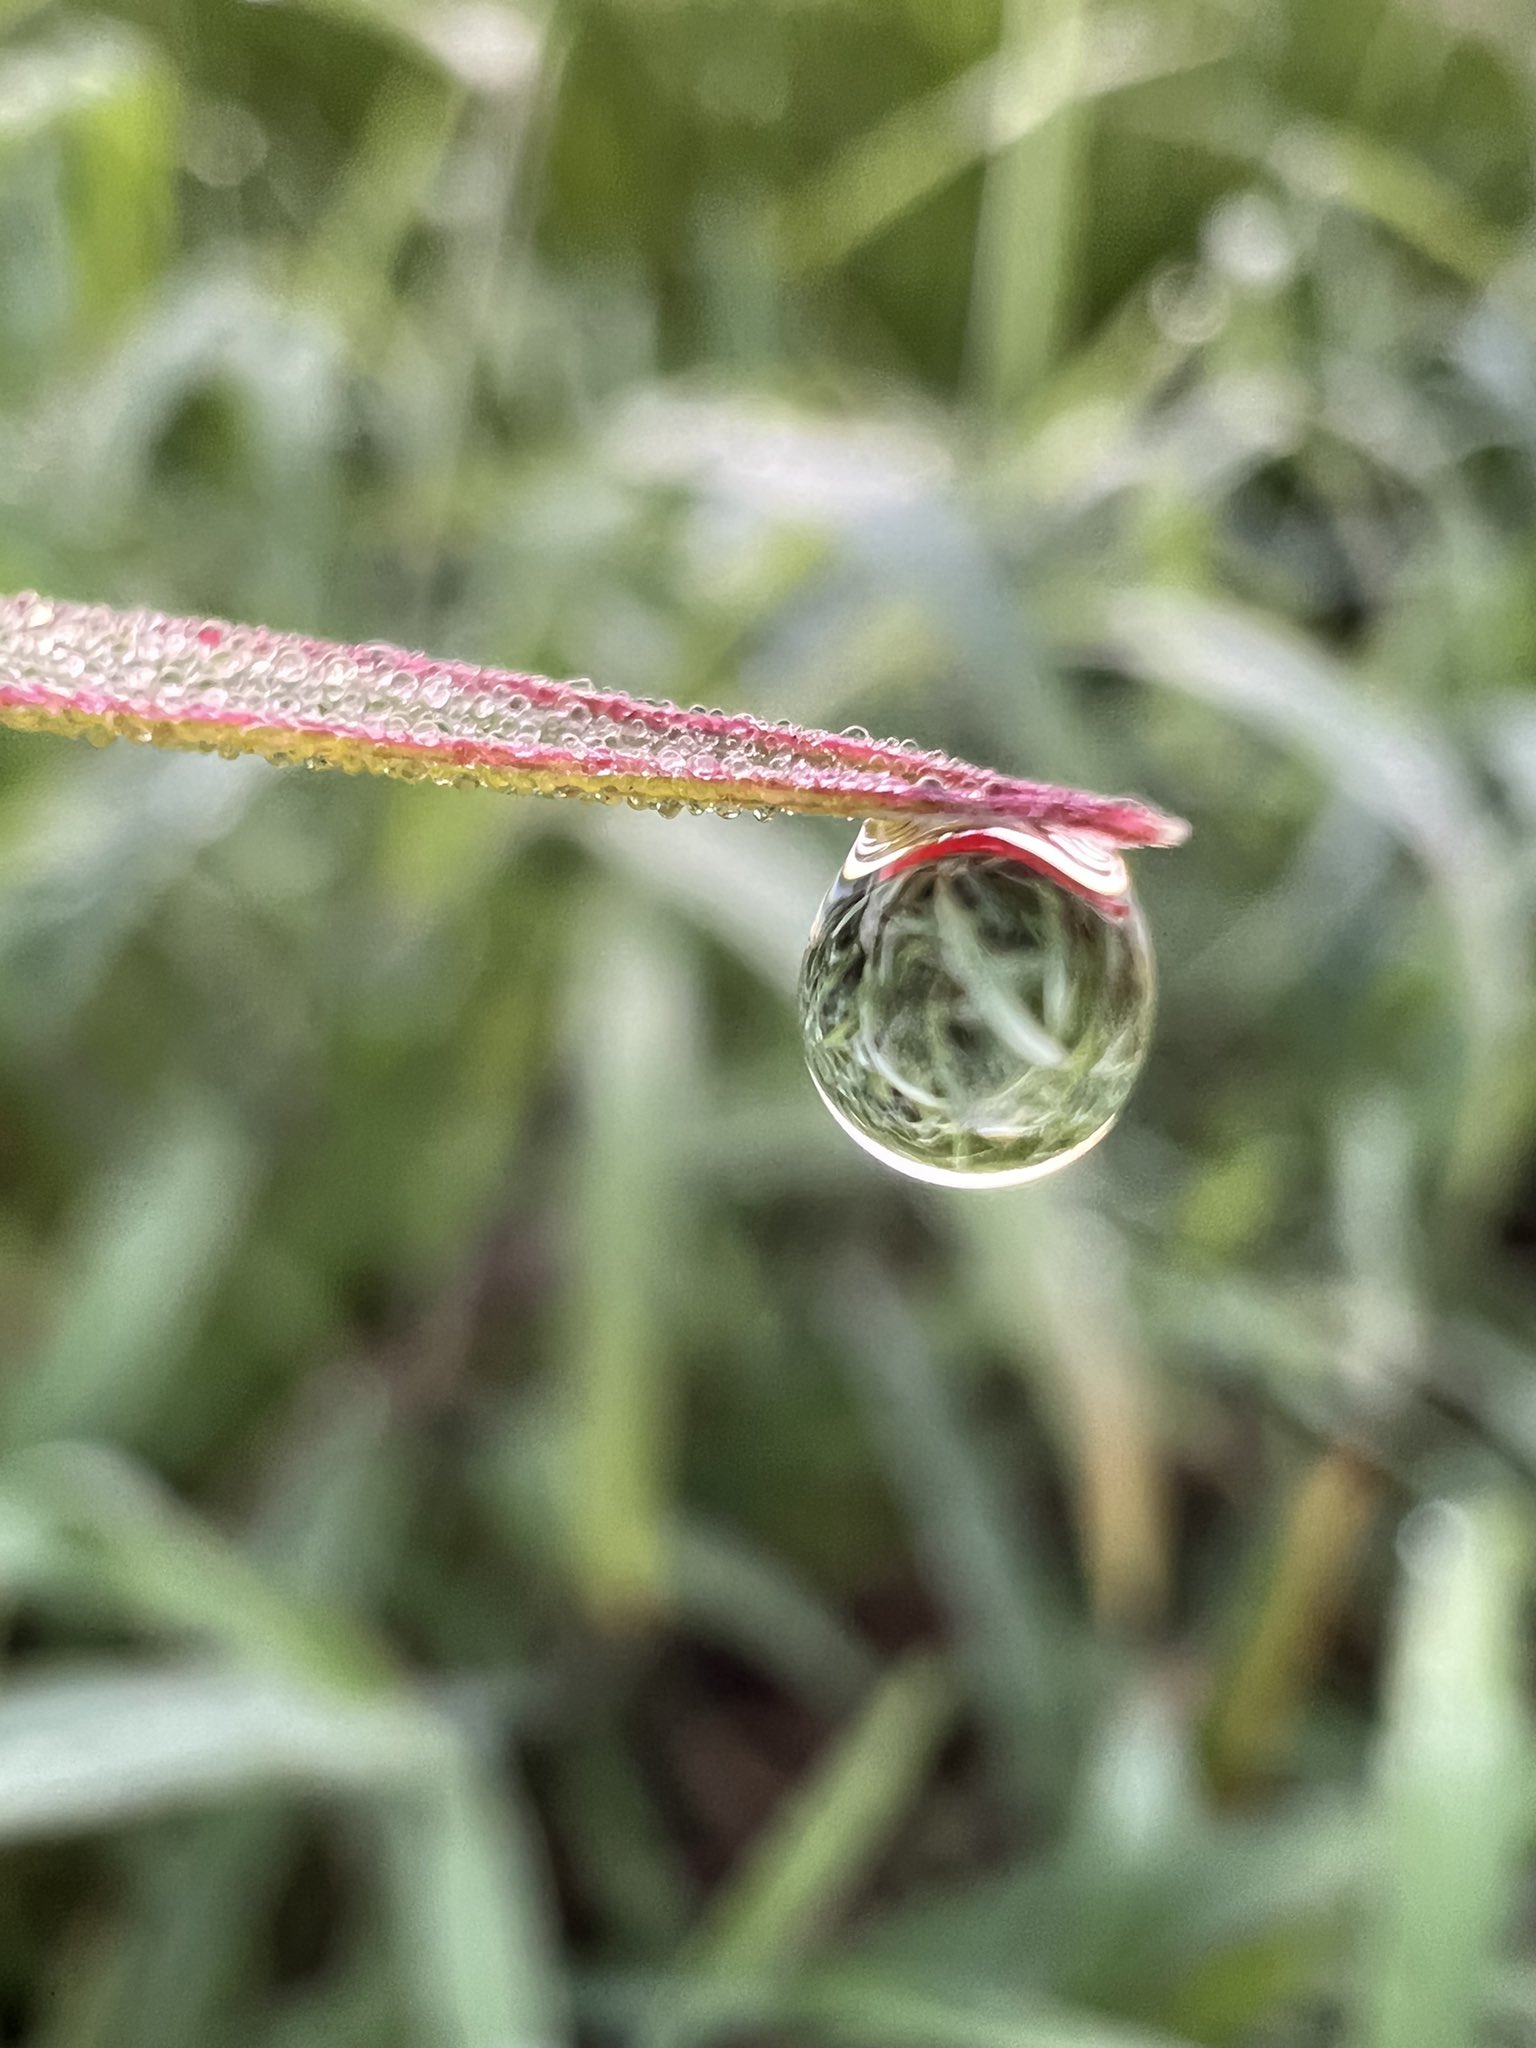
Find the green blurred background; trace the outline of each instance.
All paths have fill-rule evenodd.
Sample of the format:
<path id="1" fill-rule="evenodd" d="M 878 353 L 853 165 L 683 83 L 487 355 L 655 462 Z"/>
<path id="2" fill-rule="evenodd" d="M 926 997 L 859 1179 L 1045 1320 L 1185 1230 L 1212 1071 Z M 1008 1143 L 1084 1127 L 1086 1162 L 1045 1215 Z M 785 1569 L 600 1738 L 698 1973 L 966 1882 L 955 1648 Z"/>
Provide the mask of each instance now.
<path id="1" fill-rule="evenodd" d="M 1139 862 L 1164 977 L 1159 1042 L 1121 1131 L 1059 1186 L 967 1199 L 904 1186 L 839 1137 L 804 1077 L 792 993 L 802 937 L 850 834 L 813 823 L 658 819 L 8 736 L 0 746 L 0 2040 L 58 2048 L 531 2048 L 841 2041 L 855 2048 L 1131 2048 L 1180 2042 L 1423 2048 L 1536 2041 L 1536 1776 L 1525 1621 L 1536 1519 L 1536 1002 L 1536 22 L 1517 0 L 549 0 L 0 0 L 0 587 L 216 613 L 920 738 L 1017 771 L 1147 794 L 1195 820 L 1190 848 Z"/>

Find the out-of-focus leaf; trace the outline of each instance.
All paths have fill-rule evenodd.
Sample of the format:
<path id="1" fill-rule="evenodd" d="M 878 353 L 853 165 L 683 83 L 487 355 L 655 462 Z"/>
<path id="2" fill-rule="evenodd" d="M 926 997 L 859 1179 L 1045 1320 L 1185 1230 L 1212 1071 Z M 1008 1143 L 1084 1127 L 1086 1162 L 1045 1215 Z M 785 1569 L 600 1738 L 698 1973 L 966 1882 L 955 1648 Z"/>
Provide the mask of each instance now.
<path id="1" fill-rule="evenodd" d="M 1377 1476 L 1343 1448 L 1335 1448 L 1315 1461 L 1296 1488 L 1275 1542 L 1271 1571 L 1258 1594 L 1240 1646 L 1214 1704 L 1208 1742 L 1212 1771 L 1218 1783 L 1231 1788 L 1274 1771 L 1285 1759 L 1305 1697 L 1350 1584 L 1379 1505 L 1380 1487 Z"/>
<path id="2" fill-rule="evenodd" d="M 447 2048 L 551 2048 L 565 2037 L 563 1993 L 551 1965 L 548 1911 L 526 1827 L 508 1795 L 467 1752 L 447 1755 L 437 1767 L 377 1809 L 399 1954 L 425 2041 Z"/>
<path id="3" fill-rule="evenodd" d="M 859 1956 L 926 1995 L 961 1999 L 988 1984 L 1000 1995 L 1087 1998 L 1120 2014 L 1166 2024 L 1202 2040 L 1225 2040 L 1262 2015 L 1276 1999 L 1330 1983 L 1356 1902 L 1380 1867 L 1380 1843 L 1355 1804 L 1303 1800 L 1275 1819 L 1213 1819 L 1203 1810 L 1188 1754 L 1170 1753 L 1168 1702 L 1117 1717 L 1091 1754 L 1094 1773 L 1064 1844 L 930 1902 L 900 1907 L 859 1943 Z"/>
<path id="4" fill-rule="evenodd" d="M 1511 1040 L 1528 1013 L 1532 934 L 1518 904 L 1507 843 L 1453 750 L 1427 722 L 1368 700 L 1348 670 L 1314 644 L 1226 604 L 1169 590 L 1136 590 L 1111 598 L 1106 611 L 1116 653 L 1129 671 L 1189 693 L 1310 756 L 1336 786 L 1389 827 L 1420 860 L 1440 899 L 1461 960 L 1454 993 L 1465 1017 L 1470 1048 L 1455 1173 L 1463 1182 L 1478 1178 L 1478 1155 L 1495 1144 L 1500 1110 L 1506 1108 Z"/>
<path id="5" fill-rule="evenodd" d="M 223 2023 L 259 1957 L 258 1911 L 262 1901 L 273 1902 L 292 1854 L 297 1815 L 277 1800 L 189 1818 L 170 1836 L 154 1835 L 141 1844 L 134 1908 L 102 1965 L 108 1989 L 100 2031 L 124 2048 L 202 2048 Z M 378 1383 L 352 1380 L 303 1410 L 301 1423 L 259 1505 L 249 1543 L 275 1577 L 305 1597 L 334 1603 L 372 1587 L 399 1502 L 392 1407 Z"/>
<path id="6" fill-rule="evenodd" d="M 708 2041 L 744 2030 L 786 2029 L 815 2041 L 846 2042 L 853 2048 L 898 2044 L 898 2048 L 1189 2048 L 1179 2036 L 1025 1992 L 1004 1992 L 982 1983 L 950 1996 L 931 1994 L 867 1971 L 837 1967 L 812 1969 L 781 1988 L 738 1975 L 718 1980 L 679 2028 L 679 2040 Z M 624 2022 L 655 1993 L 647 1982 L 597 1980 L 586 1987 L 585 2007 L 598 2021 Z"/>
<path id="7" fill-rule="evenodd" d="M 385 336 L 391 298 L 390 279 L 403 242 L 425 213 L 432 185 L 441 172 L 458 110 L 455 96 L 444 91 L 441 80 L 422 78 L 404 67 L 391 80 L 354 155 L 345 185 L 311 242 L 296 281 L 297 293 L 322 300 L 358 345 L 376 348 Z"/>
<path id="8" fill-rule="evenodd" d="M 149 43 L 122 26 L 109 29 L 98 20 L 86 32 L 77 26 L 50 38 L 0 51 L 0 167 L 9 152 L 42 135 L 56 138 L 64 169 L 66 214 L 73 244 L 76 295 L 84 331 L 97 336 L 146 289 L 164 264 L 170 241 L 180 106 L 175 79 Z"/>
<path id="9" fill-rule="evenodd" d="M 1061 1695 L 1060 1626 L 1024 1529 L 1010 1520 L 997 1485 L 908 1304 L 866 1266 L 852 1263 L 842 1277 L 843 1337 L 879 1453 L 909 1513 L 933 1584 L 947 1604 L 1001 1760 L 1021 1795 L 1039 1767 L 1038 1742 Z"/>
<path id="10" fill-rule="evenodd" d="M 245 617 L 295 615 L 313 624 L 324 598 L 326 551 L 334 542 L 334 461 L 346 429 L 342 338 L 311 306 L 286 302 L 260 278 L 220 262 L 176 278 L 154 295 L 141 318 L 93 371 L 41 409 L 33 436 L 56 493 L 79 524 L 96 533 L 120 532 L 122 520 L 152 475 L 179 420 L 197 406 L 224 406 L 232 413 L 244 489 L 267 513 L 267 536 L 262 551 L 225 569 L 234 579 L 218 585 L 224 609 Z"/>
<path id="11" fill-rule="evenodd" d="M 702 1980 L 771 1973 L 827 1931 L 855 1886 L 864 1880 L 888 1833 L 916 1792 L 953 1717 L 953 1687 L 941 1666 L 923 1658 L 898 1667 L 883 1680 L 849 1732 L 775 1820 L 767 1838 L 756 1846 L 747 1866 L 715 1906 L 692 1951 L 691 1971 Z"/>
<path id="12" fill-rule="evenodd" d="M 875 1980 L 835 1978 L 808 1986 L 801 2005 L 813 2031 L 850 2043 L 907 2045 L 912 2048 L 1061 2048 L 1188 2048 L 1178 2036 L 1045 2000 L 984 1994 L 950 2003 Z"/>
<path id="13" fill-rule="evenodd" d="M 248 1210 L 257 1166 L 250 1145 L 222 1108 L 206 1097 L 171 1105 L 133 1153 L 98 1184 L 92 1212 L 79 1219 L 63 1261 L 68 1276 L 59 1323 L 24 1371 L 10 1378 L 0 1410 L 4 1436 L 12 1446 L 50 1436 L 97 1433 L 143 1436 L 172 1385 Z"/>
<path id="14" fill-rule="evenodd" d="M 601 813 L 584 822 L 584 833 L 632 887 L 640 884 L 744 960 L 784 998 L 792 998 L 811 921 L 834 871 L 819 867 L 813 854 L 792 837 L 793 829 L 775 831 L 769 824 L 756 836 L 714 819 L 676 821 Z"/>
<path id="15" fill-rule="evenodd" d="M 674 1132 L 689 1085 L 695 1035 L 687 970 L 643 915 L 616 912 L 591 916 L 584 937 L 585 968 L 573 997 L 570 1035 L 581 1093 L 572 1240 L 577 1258 L 568 1279 L 571 1358 L 569 1455 L 564 1506 L 577 1580 L 594 1614 L 615 1625 L 634 1624 L 666 1601 L 668 1581 L 669 1421 L 675 1396 L 663 1306 L 665 1274 L 678 1252 L 682 1212 L 673 1178 Z"/>
<path id="16" fill-rule="evenodd" d="M 151 917 L 168 890 L 185 877 L 205 851 L 235 830 L 261 784 L 257 763 L 215 764 L 190 757 L 153 756 L 125 751 L 51 781 L 7 850 L 10 882 L 0 909 L 0 962 L 6 983 L 0 1008 L 18 1033 L 45 1046 L 73 1023 L 98 991 L 136 930 Z"/>
<path id="17" fill-rule="evenodd" d="M 7 1539 L 7 1592 L 63 1601 L 151 1630 L 210 1643 L 260 1669 L 347 1692 L 376 1692 L 387 1684 L 389 1664 L 366 1635 L 318 1603 L 289 1597 L 205 1523 L 179 1507 L 128 1460 L 90 1446 L 53 1445 L 19 1454 L 0 1468 L 0 1525 Z"/>
<path id="18" fill-rule="evenodd" d="M 1335 1140 L 1335 1216 L 1341 1259 L 1346 1275 L 1344 1365 L 1354 1385 L 1386 1405 L 1404 1397 L 1421 1367 L 1424 1349 L 1423 1318 L 1418 1277 L 1423 1265 L 1423 1248 L 1416 1240 L 1414 1216 L 1415 1169 L 1411 1127 L 1400 1097 L 1383 1091 L 1348 1108 L 1338 1119 Z"/>
<path id="19" fill-rule="evenodd" d="M 435 0 L 425 6 L 417 0 L 286 0 L 290 10 L 380 33 L 398 44 L 402 53 L 431 60 L 453 83 L 495 99 L 517 92 L 536 70 L 545 26 L 545 6 L 517 0 Z"/>
<path id="20" fill-rule="evenodd" d="M 274 2018 L 256 2036 L 260 2048 L 387 2048 L 410 2039 L 400 2011 L 397 1991 L 383 1962 L 367 1955 L 359 1966 L 318 1990 L 285 1999 Z"/>
<path id="21" fill-rule="evenodd" d="M 1520 1616 L 1528 1579 L 1525 1531 L 1507 1503 L 1488 1498 L 1426 1504 L 1405 1529 L 1398 1635 L 1378 1756 L 1377 1797 L 1386 1861 L 1372 1896 L 1367 1972 L 1359 1997 L 1363 2037 L 1371 2048 L 1467 2048 L 1484 2037 L 1483 2015 L 1492 1994 L 1494 1962 L 1516 1905 L 1518 1860 L 1529 1824 L 1516 1790 L 1530 1769 L 1530 1729 L 1520 1672 Z"/>
<path id="22" fill-rule="evenodd" d="M 792 1574 L 769 1555 L 759 1553 L 724 1529 L 693 1518 L 676 1529 L 671 1540 L 677 1610 L 687 1624 L 709 1639 L 733 1646 L 803 1692 L 809 1700 L 844 1708 L 872 1683 L 876 1667 L 873 1653 Z"/>
<path id="23" fill-rule="evenodd" d="M 795 268 L 809 270 L 834 265 L 978 160 L 1036 134 L 1079 101 L 1114 93 L 1213 59 L 1219 52 L 1147 37 L 1144 24 L 1127 14 L 1099 16 L 1081 51 L 1075 22 L 1054 18 L 1047 34 L 947 83 L 925 99 L 898 110 L 846 148 L 829 167 L 789 199 L 781 221 L 786 257 Z"/>
<path id="24" fill-rule="evenodd" d="M 986 170 L 968 334 L 971 373 L 984 400 L 996 414 L 1006 416 L 1032 397 L 1047 373 L 1061 341 L 1074 274 L 1082 173 L 1087 139 L 1084 82 L 1092 56 L 1096 21 L 1080 0 L 1056 0 L 1044 7 L 1015 2 L 1004 10 L 999 70 L 1027 76 L 1060 53 L 1061 100 L 1051 117 L 992 152 Z M 1007 114 L 1000 105 L 993 115 L 1004 126 Z"/>
<path id="25" fill-rule="evenodd" d="M 1282 135 L 1272 154 L 1282 177 L 1308 196 L 1353 207 L 1380 221 L 1421 253 L 1475 285 L 1487 285 L 1509 253 L 1507 238 L 1483 219 L 1455 190 L 1407 152 L 1365 132 L 1310 127 Z"/>
<path id="26" fill-rule="evenodd" d="M 1150 1409 L 1149 1371 L 1127 1284 L 1125 1253 L 1107 1223 L 1043 1190 L 1031 1190 L 956 1212 L 949 1225 L 962 1245 L 982 1315 L 1024 1372 L 1040 1383 L 1077 1470 L 1076 1494 L 1085 1567 L 1101 1617 L 1129 1622 L 1154 1615 L 1166 1596 L 1170 1564 L 1170 1539 L 1161 1454 Z"/>
<path id="27" fill-rule="evenodd" d="M 1325 775 L 1390 827 L 1421 860 L 1440 891 L 1463 953 L 1465 999 L 1482 1029 L 1497 1030 L 1520 1012 L 1526 965 L 1519 926 L 1509 917 L 1507 850 L 1444 737 L 1404 713 L 1370 702 L 1350 673 L 1318 647 L 1235 608 L 1178 592 L 1144 590 L 1118 595 L 1108 607 L 1117 653 L 1131 671 L 1192 694 L 1310 755 Z"/>
<path id="28" fill-rule="evenodd" d="M 226 1671 L 114 1669 L 13 1682 L 0 1702 L 0 1839 L 10 1842 L 75 1833 L 255 1790 L 348 1791 L 398 1785 L 432 1760 L 428 1731 L 418 1714 L 383 1702 L 350 1704 L 284 1683 Z"/>

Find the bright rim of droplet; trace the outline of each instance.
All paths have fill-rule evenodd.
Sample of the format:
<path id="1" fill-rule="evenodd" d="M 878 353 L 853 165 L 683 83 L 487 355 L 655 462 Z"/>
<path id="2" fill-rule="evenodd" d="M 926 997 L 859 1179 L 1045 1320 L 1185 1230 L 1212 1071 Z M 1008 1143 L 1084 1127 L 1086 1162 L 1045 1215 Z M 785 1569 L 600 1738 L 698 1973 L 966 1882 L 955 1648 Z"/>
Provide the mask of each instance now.
<path id="1" fill-rule="evenodd" d="M 865 1150 L 904 1175 L 940 1186 L 1002 1188 L 1030 1182 L 1082 1158 L 1113 1127 L 1134 1085 L 1150 1041 L 1156 999 L 1152 949 L 1123 857 L 1094 835 L 977 827 L 958 822 L 947 827 L 866 825 L 817 917 L 802 966 L 799 1007 L 812 1080 L 835 1121 Z"/>

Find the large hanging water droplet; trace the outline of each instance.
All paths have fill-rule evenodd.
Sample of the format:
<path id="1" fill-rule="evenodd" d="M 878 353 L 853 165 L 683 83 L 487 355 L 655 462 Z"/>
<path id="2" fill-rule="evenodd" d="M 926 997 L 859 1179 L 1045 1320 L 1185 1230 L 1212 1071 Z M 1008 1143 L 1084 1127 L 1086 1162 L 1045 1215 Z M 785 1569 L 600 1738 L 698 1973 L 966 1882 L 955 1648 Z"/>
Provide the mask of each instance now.
<path id="1" fill-rule="evenodd" d="M 1079 1157 L 1110 1130 L 1131 1091 L 1149 1043 L 1156 997 L 1151 944 L 1121 856 L 1090 835 L 970 827 L 958 823 L 939 829 L 866 825 L 818 915 L 801 969 L 800 1002 L 807 1060 L 816 1085 L 832 1114 L 860 1145 L 903 1174 L 941 1185 L 1005 1187 L 1033 1180 Z"/>

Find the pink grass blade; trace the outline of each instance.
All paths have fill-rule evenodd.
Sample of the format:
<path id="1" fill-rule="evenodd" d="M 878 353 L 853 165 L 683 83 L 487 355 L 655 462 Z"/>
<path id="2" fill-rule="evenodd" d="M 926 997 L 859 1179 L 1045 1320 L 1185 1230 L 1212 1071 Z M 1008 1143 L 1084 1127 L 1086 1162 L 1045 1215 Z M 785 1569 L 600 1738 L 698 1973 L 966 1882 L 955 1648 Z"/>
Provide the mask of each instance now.
<path id="1" fill-rule="evenodd" d="M 654 809 L 815 813 L 898 822 L 930 818 L 1089 832 L 1119 847 L 1176 845 L 1187 833 L 1183 823 L 1141 802 L 1019 780 L 905 743 L 805 729 L 626 696 L 575 683 L 439 660 L 382 645 L 345 646 L 261 628 L 59 602 L 28 594 L 0 599 L 0 722 L 24 729 L 78 734 L 102 742 L 115 738 L 436 782 L 617 801 Z"/>

